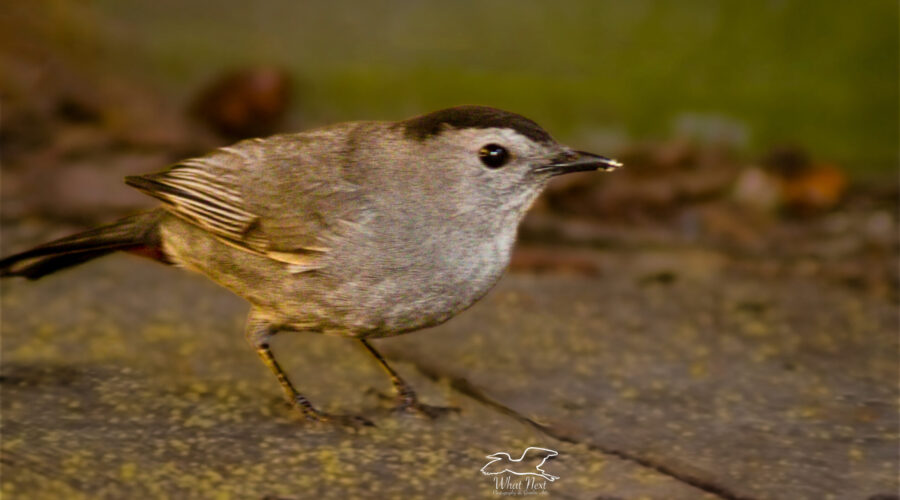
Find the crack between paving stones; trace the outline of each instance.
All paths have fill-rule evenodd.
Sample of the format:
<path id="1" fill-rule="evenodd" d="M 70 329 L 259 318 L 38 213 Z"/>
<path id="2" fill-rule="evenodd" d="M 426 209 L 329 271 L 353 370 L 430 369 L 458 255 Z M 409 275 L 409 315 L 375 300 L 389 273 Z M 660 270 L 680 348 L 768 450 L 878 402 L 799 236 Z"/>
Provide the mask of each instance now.
<path id="1" fill-rule="evenodd" d="M 413 365 L 419 373 L 435 382 L 445 380 L 449 382 L 451 389 L 480 403 L 530 426 L 553 439 L 567 443 L 584 445 L 592 450 L 624 460 L 655 471 L 674 480 L 726 500 L 755 500 L 734 492 L 724 486 L 648 458 L 637 455 L 630 452 L 579 439 L 548 426 L 541 424 L 492 398 L 463 377 L 441 372 L 404 356 L 390 356 L 390 358 Z"/>

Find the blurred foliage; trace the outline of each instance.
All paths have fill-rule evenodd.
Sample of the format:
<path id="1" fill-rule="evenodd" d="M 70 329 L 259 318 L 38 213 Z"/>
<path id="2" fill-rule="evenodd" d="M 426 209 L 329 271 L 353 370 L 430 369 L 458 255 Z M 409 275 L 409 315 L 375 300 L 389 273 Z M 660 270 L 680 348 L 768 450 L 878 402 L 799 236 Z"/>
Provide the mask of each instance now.
<path id="1" fill-rule="evenodd" d="M 163 89 L 174 98 L 184 99 L 219 72 L 245 64 L 268 63 L 286 67 L 296 78 L 295 124 L 304 127 L 338 120 L 359 119 L 393 119 L 458 103 L 481 103 L 516 110 L 539 121 L 559 137 L 584 143 L 618 145 L 631 141 L 670 136 L 684 114 L 719 117 L 745 125 L 748 153 L 759 155 L 773 145 L 798 144 L 810 149 L 814 156 L 838 162 L 860 175 L 889 171 L 897 167 L 898 115 L 898 3 L 885 0 L 840 1 L 772 0 L 761 1 L 669 0 L 602 1 L 474 0 L 299 2 L 288 0 L 246 2 L 238 0 L 188 1 L 97 0 L 75 4 L 52 0 L 46 16 L 59 46 L 92 64 L 110 65 Z"/>

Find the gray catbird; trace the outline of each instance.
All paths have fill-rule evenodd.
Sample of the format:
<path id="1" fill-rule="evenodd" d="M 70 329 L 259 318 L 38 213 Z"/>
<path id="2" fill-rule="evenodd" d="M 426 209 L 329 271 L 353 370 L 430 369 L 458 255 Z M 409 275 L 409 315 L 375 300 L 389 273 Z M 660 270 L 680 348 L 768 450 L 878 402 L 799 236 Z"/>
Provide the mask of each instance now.
<path id="1" fill-rule="evenodd" d="M 561 146 L 538 124 L 517 114 L 481 106 L 459 106 L 396 122 L 350 122 L 304 132 L 243 141 L 199 158 L 185 160 L 162 172 L 126 178 L 126 183 L 164 202 L 161 207 L 98 228 L 55 241 L 0 260 L 0 275 L 34 279 L 118 250 L 135 253 L 199 272 L 251 302 L 245 336 L 278 379 L 287 397 L 309 420 L 356 419 L 320 413 L 294 387 L 276 361 L 268 345 L 270 337 L 281 330 L 327 333 L 359 340 L 389 374 L 402 408 L 433 416 L 441 409 L 419 403 L 413 391 L 365 339 L 401 334 L 442 323 L 477 301 L 497 282 L 508 263 L 518 225 L 528 207 L 554 175 L 591 170 L 609 170 L 621 165 L 616 161 Z"/>

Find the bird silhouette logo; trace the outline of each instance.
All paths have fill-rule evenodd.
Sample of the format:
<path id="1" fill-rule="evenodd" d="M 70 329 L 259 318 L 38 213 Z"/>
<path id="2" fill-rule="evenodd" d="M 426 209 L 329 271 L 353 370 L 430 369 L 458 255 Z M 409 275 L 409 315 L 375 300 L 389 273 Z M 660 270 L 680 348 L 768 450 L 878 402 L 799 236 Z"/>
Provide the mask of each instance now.
<path id="1" fill-rule="evenodd" d="M 546 461 L 557 456 L 558 452 L 550 449 L 535 447 L 529 447 L 524 450 L 521 456 L 517 459 L 512 458 L 510 454 L 505 452 L 497 452 L 485 457 L 491 460 L 481 468 L 481 472 L 486 475 L 498 475 L 506 472 L 521 476 L 538 476 L 552 482 L 560 478 L 545 472 L 542 468 Z"/>

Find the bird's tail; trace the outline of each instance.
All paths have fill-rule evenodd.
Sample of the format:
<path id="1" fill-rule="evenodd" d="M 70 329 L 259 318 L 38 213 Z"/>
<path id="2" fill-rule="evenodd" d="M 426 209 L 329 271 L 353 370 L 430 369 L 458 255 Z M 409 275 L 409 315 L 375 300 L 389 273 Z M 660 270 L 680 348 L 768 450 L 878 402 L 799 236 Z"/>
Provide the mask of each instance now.
<path id="1" fill-rule="evenodd" d="M 0 259 L 0 277 L 19 276 L 34 280 L 62 269 L 74 266 L 117 251 L 128 251 L 166 261 L 162 253 L 158 224 L 164 214 L 163 210 L 157 209 L 127 217 L 113 223 L 50 242 L 20 253 Z"/>

